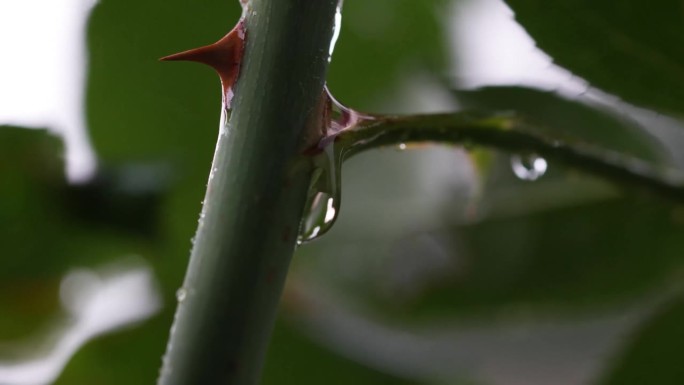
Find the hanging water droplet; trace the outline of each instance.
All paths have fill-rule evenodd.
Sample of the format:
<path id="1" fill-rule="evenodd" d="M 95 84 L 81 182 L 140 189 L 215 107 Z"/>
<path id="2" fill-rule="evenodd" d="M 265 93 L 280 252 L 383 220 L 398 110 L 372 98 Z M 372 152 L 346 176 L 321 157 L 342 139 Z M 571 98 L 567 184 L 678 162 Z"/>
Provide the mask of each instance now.
<path id="1" fill-rule="evenodd" d="M 183 287 L 182 287 L 178 289 L 176 293 L 176 297 L 178 302 L 182 302 L 186 299 L 187 295 L 187 290 Z"/>
<path id="2" fill-rule="evenodd" d="M 326 85 L 322 101 L 324 105 L 322 116 L 324 122 L 323 135 L 316 144 L 315 150 L 317 154 L 312 158 L 315 170 L 313 174 L 304 215 L 300 226 L 297 245 L 314 240 L 329 231 L 338 216 L 341 198 L 340 171 L 342 156 L 341 150 L 335 144 L 335 137 L 343 132 L 354 129 L 360 125 L 375 121 L 375 117 L 361 113 L 345 106 L 333 98 Z"/>
<path id="3" fill-rule="evenodd" d="M 513 172 L 519 179 L 529 181 L 534 181 L 540 178 L 546 173 L 548 165 L 545 159 L 534 154 L 520 155 L 516 154 L 511 156 L 511 167 Z"/>
<path id="4" fill-rule="evenodd" d="M 306 213 L 303 218 L 300 228 L 298 239 L 298 245 L 302 243 L 311 241 L 325 234 L 332 226 L 336 219 L 339 212 L 340 199 L 341 193 L 339 183 L 339 154 L 335 152 L 334 145 L 330 143 L 321 154 L 317 155 L 314 159 L 316 167 L 309 193 L 309 198 L 306 208 Z"/>
<path id="5" fill-rule="evenodd" d="M 332 226 L 337 216 L 339 206 L 336 200 L 330 195 L 326 193 L 318 192 L 310 202 L 307 208 L 307 213 L 303 219 L 298 240 L 298 244 L 311 241 L 325 234 Z"/>

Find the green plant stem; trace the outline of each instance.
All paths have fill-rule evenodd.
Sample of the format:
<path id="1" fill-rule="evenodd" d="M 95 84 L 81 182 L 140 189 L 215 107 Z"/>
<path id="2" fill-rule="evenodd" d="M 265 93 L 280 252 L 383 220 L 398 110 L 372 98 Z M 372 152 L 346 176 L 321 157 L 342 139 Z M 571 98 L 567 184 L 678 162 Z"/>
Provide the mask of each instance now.
<path id="1" fill-rule="evenodd" d="M 555 138 L 536 130 L 532 125 L 512 116 L 483 115 L 470 112 L 459 113 L 420 115 L 400 117 L 381 117 L 363 122 L 356 127 L 342 132 L 335 137 L 335 146 L 339 149 L 341 161 L 360 152 L 374 147 L 422 142 L 451 143 L 473 146 L 479 145 L 516 153 L 533 153 L 543 157 L 616 182 L 648 190 L 679 202 L 684 202 L 684 175 L 681 171 L 652 164 L 630 156 L 575 142 L 567 138 Z"/>
<path id="2" fill-rule="evenodd" d="M 266 349 L 274 323 L 277 307 L 293 252 L 313 168 L 312 162 L 301 161 L 299 153 L 307 134 L 307 125 L 318 104 L 324 85 L 337 0 L 251 0 L 246 21 L 247 41 L 240 75 L 236 87 L 232 113 L 226 113 L 219 136 L 200 221 L 183 286 L 179 293 L 179 302 L 159 381 L 161 385 L 227 384 L 238 385 L 258 383 Z"/>

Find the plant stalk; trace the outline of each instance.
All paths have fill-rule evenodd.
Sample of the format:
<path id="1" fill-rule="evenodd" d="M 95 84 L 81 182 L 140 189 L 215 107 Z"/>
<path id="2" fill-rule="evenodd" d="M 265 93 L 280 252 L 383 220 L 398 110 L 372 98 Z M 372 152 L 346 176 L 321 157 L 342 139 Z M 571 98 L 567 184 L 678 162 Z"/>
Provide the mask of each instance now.
<path id="1" fill-rule="evenodd" d="M 324 86 L 337 0 L 250 0 L 246 17 L 247 40 L 240 74 L 235 89 L 232 112 L 223 111 L 220 131 L 201 216 L 183 287 L 179 291 L 179 301 L 159 381 L 161 385 L 221 384 L 242 385 L 258 383 L 279 300 L 293 252 L 314 166 L 312 162 L 303 161 L 300 153 Z"/>

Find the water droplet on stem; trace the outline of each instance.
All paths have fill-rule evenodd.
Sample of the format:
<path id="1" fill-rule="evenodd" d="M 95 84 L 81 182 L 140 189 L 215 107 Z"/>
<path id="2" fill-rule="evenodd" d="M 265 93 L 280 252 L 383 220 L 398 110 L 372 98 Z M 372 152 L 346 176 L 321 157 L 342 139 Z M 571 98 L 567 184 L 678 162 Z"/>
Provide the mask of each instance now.
<path id="1" fill-rule="evenodd" d="M 306 212 L 300 225 L 298 244 L 311 241 L 325 234 L 332 226 L 338 216 L 341 198 L 340 173 L 343 156 L 342 149 L 335 145 L 335 139 L 340 133 L 352 130 L 362 125 L 376 120 L 376 117 L 361 113 L 345 106 L 337 101 L 330 93 L 326 85 L 322 97 L 321 136 L 311 151 L 314 164 L 314 171 L 309 192 L 309 199 L 306 206 Z"/>
<path id="2" fill-rule="evenodd" d="M 336 151 L 332 142 L 322 152 L 314 157 L 315 168 L 309 192 L 309 199 L 305 208 L 306 212 L 301 223 L 298 238 L 298 244 L 311 241 L 325 234 L 333 225 L 339 213 L 341 195 L 340 182 L 340 165 L 341 161 L 339 151 Z"/>
<path id="3" fill-rule="evenodd" d="M 182 302 L 186 299 L 187 295 L 187 290 L 183 287 L 182 287 L 178 289 L 176 293 L 176 297 L 178 302 Z"/>
<path id="4" fill-rule="evenodd" d="M 519 179 L 529 181 L 534 181 L 542 177 L 546 173 L 548 165 L 545 159 L 535 154 L 530 154 L 522 155 L 516 154 L 511 156 L 510 160 L 511 164 L 511 168 L 513 172 Z"/>

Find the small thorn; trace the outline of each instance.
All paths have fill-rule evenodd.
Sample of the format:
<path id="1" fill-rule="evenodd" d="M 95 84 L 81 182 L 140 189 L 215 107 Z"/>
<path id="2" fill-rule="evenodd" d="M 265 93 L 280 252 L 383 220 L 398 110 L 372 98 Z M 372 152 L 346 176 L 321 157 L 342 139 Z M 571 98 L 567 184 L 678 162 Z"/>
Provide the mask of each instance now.
<path id="1" fill-rule="evenodd" d="M 215 43 L 205 46 L 162 57 L 159 61 L 191 61 L 205 64 L 213 68 L 220 76 L 224 90 L 227 94 L 237 77 L 244 47 L 245 30 L 243 20 L 240 20 L 236 26 L 225 36 Z"/>

